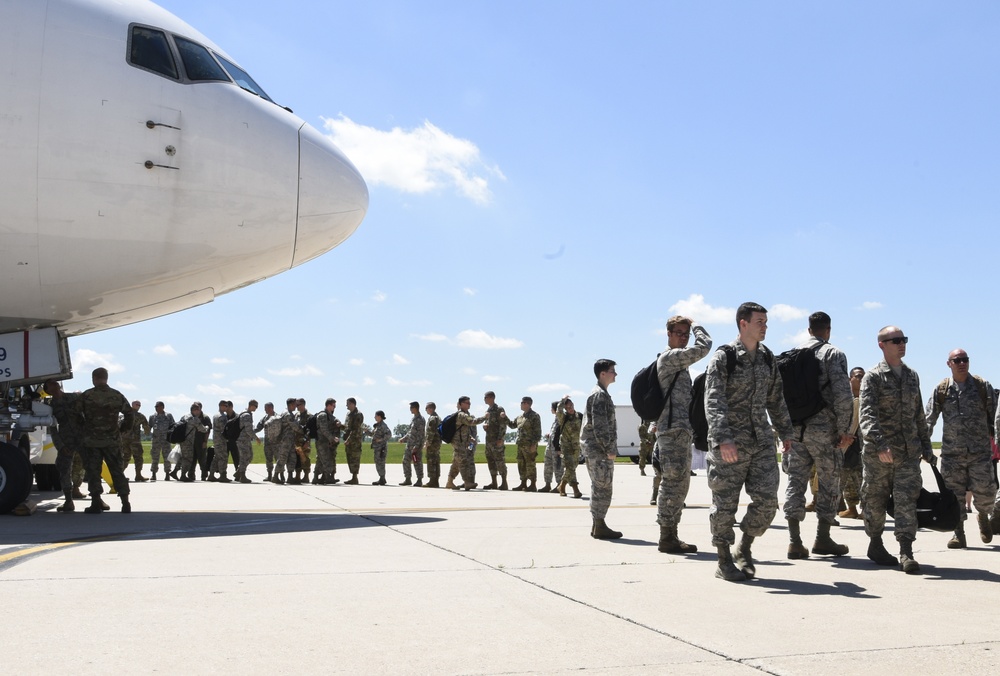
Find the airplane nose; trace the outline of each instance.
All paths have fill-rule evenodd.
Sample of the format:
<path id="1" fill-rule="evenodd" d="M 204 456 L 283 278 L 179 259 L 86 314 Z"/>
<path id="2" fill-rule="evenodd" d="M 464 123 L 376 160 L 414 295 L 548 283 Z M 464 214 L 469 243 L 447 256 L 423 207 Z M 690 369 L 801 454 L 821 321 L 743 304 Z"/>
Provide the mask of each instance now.
<path id="1" fill-rule="evenodd" d="M 299 189 L 295 252 L 292 265 L 296 266 L 320 255 L 339 245 L 355 231 L 365 216 L 369 201 L 368 189 L 358 170 L 331 141 L 306 123 L 299 129 Z"/>

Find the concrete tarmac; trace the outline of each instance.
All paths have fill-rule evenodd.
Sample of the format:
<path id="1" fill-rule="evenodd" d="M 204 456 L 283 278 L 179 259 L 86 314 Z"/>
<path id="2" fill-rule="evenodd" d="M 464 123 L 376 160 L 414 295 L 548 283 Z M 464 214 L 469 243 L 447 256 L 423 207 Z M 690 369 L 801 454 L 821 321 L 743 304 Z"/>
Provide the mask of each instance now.
<path id="1" fill-rule="evenodd" d="M 120 514 L 117 496 L 104 496 L 113 509 L 102 515 L 55 513 L 56 494 L 42 493 L 35 516 L 0 518 L 0 602 L 5 611 L 0 668 L 6 674 L 218 674 L 809 674 L 995 674 L 1000 672 L 1000 640 L 996 628 L 1000 556 L 996 545 L 982 545 L 974 519 L 968 523 L 968 550 L 946 550 L 948 534 L 920 530 L 913 550 L 924 572 L 916 577 L 869 563 L 862 522 L 844 519 L 832 536 L 852 549 L 847 558 L 786 559 L 787 531 L 780 510 L 771 530 L 754 544 L 759 578 L 739 584 L 717 580 L 708 524 L 710 497 L 703 470 L 693 479 L 679 534 L 703 551 L 686 557 L 657 552 L 658 527 L 650 500 L 652 480 L 630 464 L 618 464 L 608 525 L 625 533 L 614 543 L 591 539 L 588 502 L 546 494 L 399 487 L 401 469 L 389 467 L 390 486 L 373 488 L 374 467 L 362 465 L 361 486 L 279 486 L 260 482 L 262 466 L 250 468 L 253 485 L 163 482 L 132 484 L 133 514 Z M 810 545 L 817 521 L 811 513 L 802 526 L 803 540 Z M 587 471 L 580 467 L 581 489 L 589 496 Z M 895 554 L 895 540 L 887 533 L 886 546 Z M 480 464 L 478 480 L 489 475 Z"/>

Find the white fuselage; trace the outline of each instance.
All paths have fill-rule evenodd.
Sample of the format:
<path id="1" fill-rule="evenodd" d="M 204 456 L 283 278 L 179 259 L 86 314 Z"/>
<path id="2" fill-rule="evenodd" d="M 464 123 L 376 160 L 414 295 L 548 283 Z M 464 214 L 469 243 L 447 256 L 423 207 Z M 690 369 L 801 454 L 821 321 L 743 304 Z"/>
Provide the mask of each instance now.
<path id="1" fill-rule="evenodd" d="M 69 336 L 135 322 L 211 301 L 214 297 L 291 268 L 339 245 L 356 230 L 368 208 L 368 191 L 358 171 L 328 139 L 287 110 L 229 81 L 192 81 L 177 48 L 176 37 L 183 37 L 233 61 L 206 37 L 161 8 L 144 0 L 3 0 L 0 9 L 0 333 L 53 326 Z M 131 43 L 136 25 L 166 34 L 178 75 L 170 77 L 136 66 Z"/>

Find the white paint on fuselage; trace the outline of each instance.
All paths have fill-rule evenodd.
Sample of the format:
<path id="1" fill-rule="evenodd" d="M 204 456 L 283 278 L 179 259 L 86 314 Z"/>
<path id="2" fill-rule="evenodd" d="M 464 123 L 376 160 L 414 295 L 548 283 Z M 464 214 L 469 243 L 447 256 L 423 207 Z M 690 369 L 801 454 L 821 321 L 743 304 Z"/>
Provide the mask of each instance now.
<path id="1" fill-rule="evenodd" d="M 361 175 L 332 143 L 292 113 L 229 82 L 177 82 L 127 63 L 130 24 L 149 25 L 193 40 L 229 59 L 212 41 L 161 8 L 143 0 L 16 0 L 0 4 L 0 133 L 0 285 L 4 288 L 0 332 L 56 325 L 67 336 L 121 325 L 188 308 L 311 259 L 342 243 L 359 225 L 367 210 L 368 192 Z"/>

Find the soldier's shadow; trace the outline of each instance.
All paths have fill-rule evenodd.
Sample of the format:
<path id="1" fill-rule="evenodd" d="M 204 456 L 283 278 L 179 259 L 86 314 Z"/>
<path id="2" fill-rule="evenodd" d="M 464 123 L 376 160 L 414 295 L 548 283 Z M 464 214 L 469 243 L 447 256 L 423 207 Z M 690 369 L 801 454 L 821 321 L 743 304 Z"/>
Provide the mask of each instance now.
<path id="1" fill-rule="evenodd" d="M 967 581 L 1000 582 L 1000 575 L 991 571 L 981 569 L 969 568 L 960 568 L 942 567 L 924 564 L 920 564 L 923 577 L 932 580 Z"/>
<path id="2" fill-rule="evenodd" d="M 867 593 L 867 589 L 851 582 L 835 582 L 831 584 L 814 583 L 795 580 L 773 579 L 767 579 L 755 578 L 750 584 L 768 589 L 770 594 L 782 594 L 806 596 L 838 596 L 859 599 L 877 599 L 882 597 Z"/>

